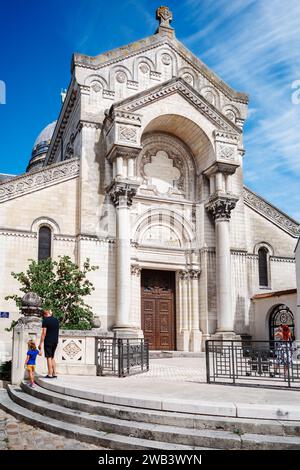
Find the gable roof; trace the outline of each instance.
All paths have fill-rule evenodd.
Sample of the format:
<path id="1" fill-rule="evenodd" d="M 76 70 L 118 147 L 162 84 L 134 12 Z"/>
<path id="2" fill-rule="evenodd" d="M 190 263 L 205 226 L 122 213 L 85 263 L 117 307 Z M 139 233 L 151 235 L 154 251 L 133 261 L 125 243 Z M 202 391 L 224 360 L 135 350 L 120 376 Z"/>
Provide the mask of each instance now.
<path id="1" fill-rule="evenodd" d="M 89 68 L 92 70 L 97 70 L 114 64 L 125 59 L 138 55 L 149 50 L 166 44 L 189 63 L 191 67 L 195 68 L 199 72 L 210 82 L 217 88 L 225 94 L 229 99 L 243 103 L 248 104 L 249 98 L 247 94 L 243 92 L 239 92 L 235 90 L 226 83 L 178 40 L 175 36 L 173 37 L 158 33 L 148 37 L 118 48 L 114 49 L 93 57 L 78 53 L 74 53 L 72 57 L 72 71 L 75 66 Z"/>
<path id="2" fill-rule="evenodd" d="M 289 234 L 296 238 L 300 236 L 300 224 L 295 220 L 279 209 L 270 203 L 253 191 L 248 188 L 244 186 L 243 198 L 246 205 L 247 205 L 273 223 L 285 231 Z"/>

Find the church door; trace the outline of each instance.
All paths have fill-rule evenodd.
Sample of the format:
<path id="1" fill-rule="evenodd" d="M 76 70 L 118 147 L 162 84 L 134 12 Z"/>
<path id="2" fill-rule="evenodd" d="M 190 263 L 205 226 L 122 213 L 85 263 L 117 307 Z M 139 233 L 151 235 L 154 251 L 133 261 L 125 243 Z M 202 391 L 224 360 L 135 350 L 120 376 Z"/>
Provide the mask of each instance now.
<path id="1" fill-rule="evenodd" d="M 152 350 L 175 350 L 175 272 L 148 270 L 142 270 L 141 287 L 142 327 L 144 336 L 149 342 L 149 348 Z"/>

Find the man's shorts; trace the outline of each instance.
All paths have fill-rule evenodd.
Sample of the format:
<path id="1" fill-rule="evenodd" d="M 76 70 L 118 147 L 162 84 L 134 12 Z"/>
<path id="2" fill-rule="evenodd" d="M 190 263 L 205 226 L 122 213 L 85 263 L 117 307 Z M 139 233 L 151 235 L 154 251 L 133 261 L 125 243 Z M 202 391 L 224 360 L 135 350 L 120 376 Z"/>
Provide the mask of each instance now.
<path id="1" fill-rule="evenodd" d="M 33 371 L 33 373 L 35 369 L 35 365 L 27 365 L 26 367 L 28 371 Z"/>
<path id="2" fill-rule="evenodd" d="M 46 358 L 54 358 L 54 355 L 57 347 L 57 343 L 44 343 L 44 347 L 45 355 Z"/>

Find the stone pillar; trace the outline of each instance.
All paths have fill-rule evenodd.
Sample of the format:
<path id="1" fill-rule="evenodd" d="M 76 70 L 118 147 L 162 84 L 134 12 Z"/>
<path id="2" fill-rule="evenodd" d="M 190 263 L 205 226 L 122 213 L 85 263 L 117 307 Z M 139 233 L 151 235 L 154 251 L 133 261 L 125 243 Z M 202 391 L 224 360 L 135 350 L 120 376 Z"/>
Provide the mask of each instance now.
<path id="1" fill-rule="evenodd" d="M 235 206 L 238 198 L 225 194 L 221 195 L 214 195 L 206 206 L 207 210 L 211 213 L 215 221 L 216 239 L 216 269 L 217 291 L 217 334 L 226 338 L 234 337 L 234 320 L 233 311 L 231 303 L 231 261 L 229 225 L 231 212 Z"/>
<path id="2" fill-rule="evenodd" d="M 178 346 L 178 350 L 187 351 L 189 350 L 189 323 L 188 314 L 189 310 L 188 305 L 189 296 L 188 287 L 188 271 L 184 270 L 179 272 L 180 300 L 180 307 L 181 323 L 180 321 L 181 328 L 179 336 Z"/>
<path id="3" fill-rule="evenodd" d="M 191 269 L 189 272 L 191 292 L 191 302 L 192 306 L 191 313 L 191 323 L 190 346 L 190 351 L 197 352 L 201 351 L 201 347 L 202 335 L 200 329 L 199 306 L 199 284 L 200 270 L 195 269 Z"/>
<path id="4" fill-rule="evenodd" d="M 28 293 L 23 296 L 22 301 L 21 313 L 22 315 L 13 330 L 12 366 L 12 385 L 19 385 L 22 380 L 27 376 L 27 372 L 24 367 L 26 356 L 28 349 L 28 341 L 31 340 L 35 341 L 36 345 L 38 346 L 41 334 L 41 327 L 42 323 L 41 314 L 41 308 L 40 308 L 42 301 L 36 293 Z M 36 374 L 45 374 L 47 370 L 46 361 L 42 359 L 42 357 L 38 356 L 36 362 Z"/>
<path id="5" fill-rule="evenodd" d="M 130 320 L 130 324 L 134 326 L 139 329 L 142 327 L 141 322 L 141 267 L 137 264 L 131 264 L 131 299 Z"/>
<path id="6" fill-rule="evenodd" d="M 125 334 L 127 330 L 131 330 L 132 326 L 130 323 L 130 313 L 131 301 L 130 297 L 131 291 L 131 262 L 130 227 L 130 209 L 134 195 L 136 194 L 138 184 L 132 181 L 119 179 L 113 182 L 108 190 L 112 200 L 116 208 L 116 305 L 115 330 L 122 330 Z"/>

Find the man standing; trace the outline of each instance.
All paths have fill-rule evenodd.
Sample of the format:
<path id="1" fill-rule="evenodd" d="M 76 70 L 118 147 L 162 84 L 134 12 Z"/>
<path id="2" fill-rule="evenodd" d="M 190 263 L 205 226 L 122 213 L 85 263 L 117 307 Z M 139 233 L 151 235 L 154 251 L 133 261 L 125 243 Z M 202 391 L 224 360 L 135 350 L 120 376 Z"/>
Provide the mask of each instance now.
<path id="1" fill-rule="evenodd" d="M 43 313 L 42 332 L 39 347 L 40 351 L 44 343 L 44 348 L 45 356 L 47 359 L 48 374 L 45 378 L 56 378 L 56 364 L 54 358 L 55 351 L 57 347 L 58 342 L 59 330 L 59 322 L 52 314 L 52 310 L 44 310 Z"/>

